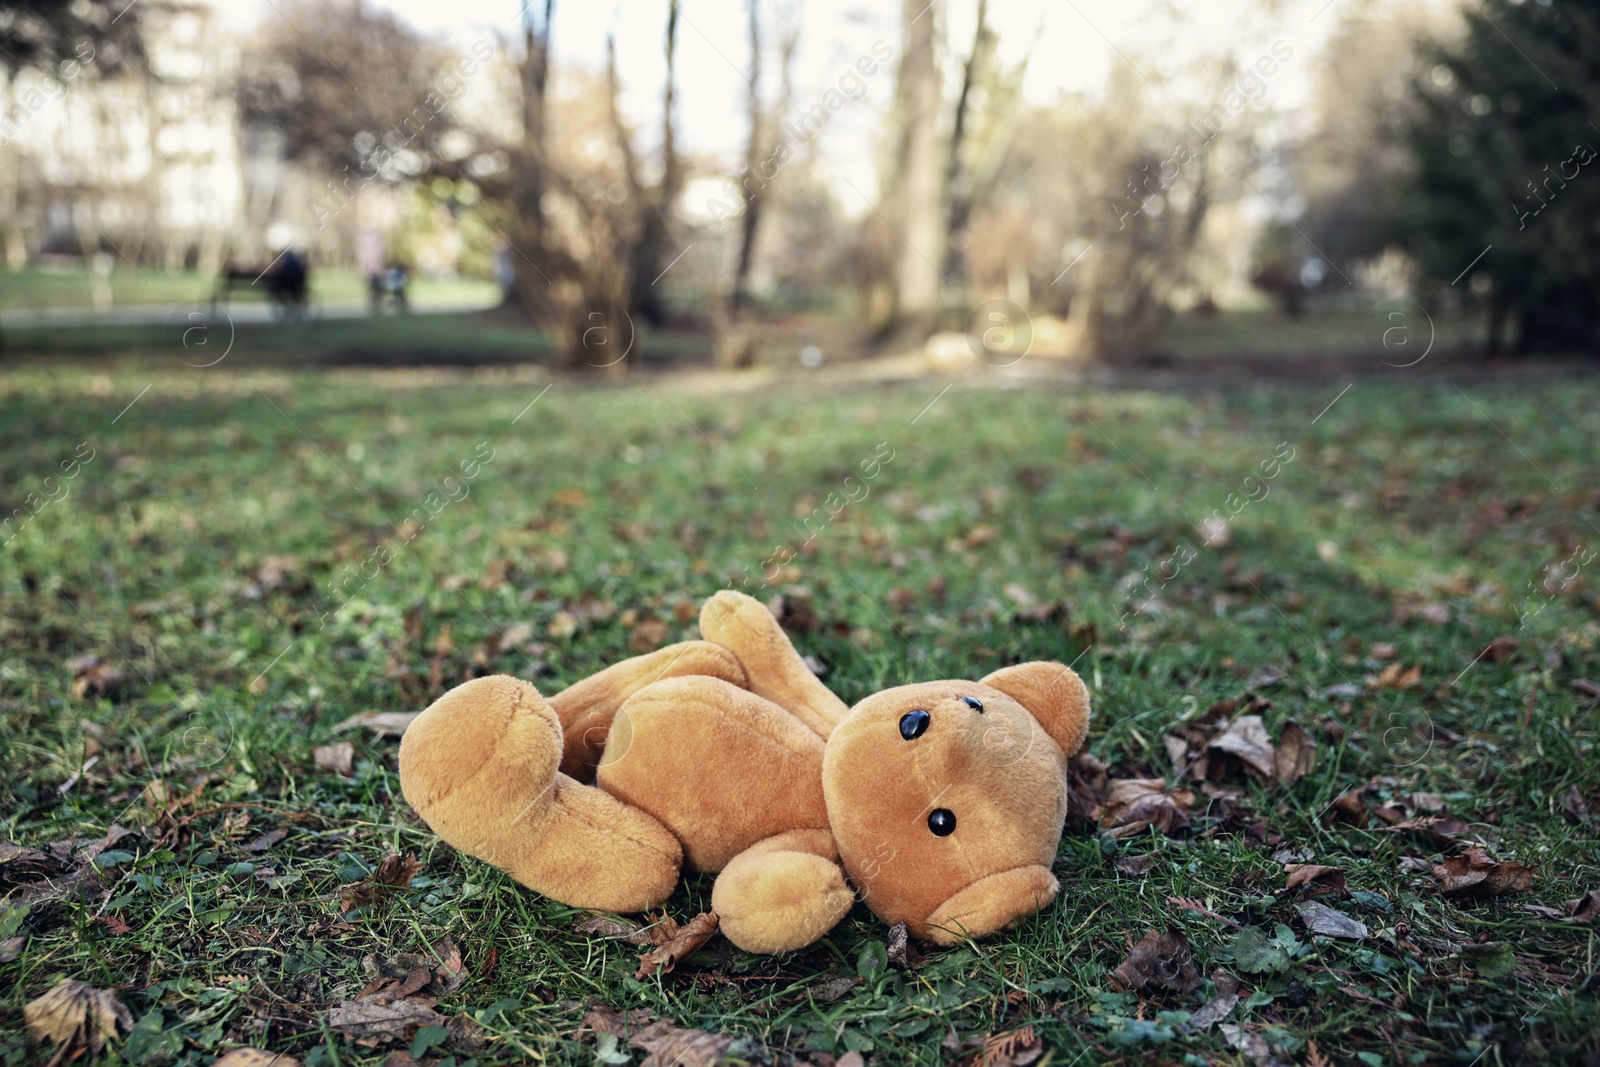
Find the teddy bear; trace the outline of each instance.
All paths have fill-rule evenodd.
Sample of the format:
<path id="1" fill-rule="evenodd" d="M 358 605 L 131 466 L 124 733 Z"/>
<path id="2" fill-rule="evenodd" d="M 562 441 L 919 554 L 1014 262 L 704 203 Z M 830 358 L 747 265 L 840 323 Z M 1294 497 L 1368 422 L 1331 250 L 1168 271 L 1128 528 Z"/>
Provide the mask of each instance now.
<path id="1" fill-rule="evenodd" d="M 1084 742 L 1090 711 L 1088 690 L 1073 669 L 1055 662 L 1029 662 L 998 670 L 979 681 L 930 681 L 881 690 L 849 709 L 808 668 L 766 606 L 745 594 L 725 590 L 707 599 L 700 616 L 701 637 L 620 662 L 546 699 L 528 682 L 504 675 L 475 678 L 444 694 L 413 721 L 402 738 L 399 759 L 403 795 L 428 825 L 450 845 L 506 871 L 520 883 L 568 906 L 624 913 L 647 911 L 670 896 L 683 869 L 716 874 L 711 901 L 724 935 L 746 952 L 776 953 L 801 949 L 823 937 L 860 900 L 883 921 L 940 946 L 993 933 L 1053 902 L 1060 888 L 1051 870 L 1068 806 L 1067 762 Z"/>

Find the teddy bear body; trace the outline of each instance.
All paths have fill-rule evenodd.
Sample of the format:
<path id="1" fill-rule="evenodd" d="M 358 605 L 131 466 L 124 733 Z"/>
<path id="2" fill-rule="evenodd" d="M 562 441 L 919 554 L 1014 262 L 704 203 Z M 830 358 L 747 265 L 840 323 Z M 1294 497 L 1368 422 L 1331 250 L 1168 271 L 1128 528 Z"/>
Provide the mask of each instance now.
<path id="1" fill-rule="evenodd" d="M 887 922 L 906 921 L 913 934 L 942 943 L 989 933 L 1053 900 L 1059 886 L 1050 871 L 1066 811 L 1065 762 L 1082 742 L 1088 715 L 1087 691 L 1072 670 L 1055 663 L 1019 664 L 978 681 L 930 682 L 883 691 L 848 709 L 807 669 L 763 604 L 726 591 L 708 599 L 701 617 L 702 637 L 619 663 L 545 700 L 530 684 L 504 676 L 472 680 L 444 695 L 414 722 L 401 743 L 401 780 L 407 799 L 445 840 L 564 904 L 622 912 L 642 911 L 665 900 L 683 868 L 718 873 L 711 900 L 729 940 L 752 952 L 798 949 L 822 937 L 860 899 Z"/>

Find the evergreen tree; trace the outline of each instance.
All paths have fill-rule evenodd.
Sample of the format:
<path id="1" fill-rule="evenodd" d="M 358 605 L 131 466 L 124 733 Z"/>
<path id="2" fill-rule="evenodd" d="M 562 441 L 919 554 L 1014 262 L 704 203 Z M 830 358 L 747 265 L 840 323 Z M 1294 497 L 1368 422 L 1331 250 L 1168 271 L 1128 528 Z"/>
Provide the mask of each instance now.
<path id="1" fill-rule="evenodd" d="M 1429 279 L 1464 287 L 1480 272 L 1488 276 L 1491 345 L 1497 347 L 1503 324 L 1513 324 L 1519 351 L 1595 351 L 1600 342 L 1600 127 L 1600 3 L 1595 0 L 1483 0 L 1466 6 L 1467 32 L 1452 44 L 1436 47 L 1417 84 L 1421 112 L 1410 132 L 1416 167 L 1402 226 L 1409 246 Z"/>

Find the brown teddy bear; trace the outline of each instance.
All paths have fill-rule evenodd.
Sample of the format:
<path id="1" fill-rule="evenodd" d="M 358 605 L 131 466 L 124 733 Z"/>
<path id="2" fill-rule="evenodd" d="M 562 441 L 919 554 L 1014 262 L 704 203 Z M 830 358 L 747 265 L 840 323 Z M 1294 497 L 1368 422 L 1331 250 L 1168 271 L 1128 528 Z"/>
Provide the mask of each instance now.
<path id="1" fill-rule="evenodd" d="M 888 689 L 848 708 L 809 671 L 765 606 L 745 594 L 724 591 L 708 599 L 701 613 L 702 640 L 685 642 L 616 664 L 546 700 L 528 683 L 505 675 L 474 679 L 445 694 L 414 721 L 401 741 L 400 772 L 405 797 L 442 839 L 565 905 L 635 913 L 662 903 L 676 886 L 681 868 L 718 873 L 711 900 L 725 935 L 745 951 L 769 953 L 800 949 L 824 936 L 860 899 L 886 923 L 906 922 L 911 934 L 941 944 L 987 935 L 1050 903 L 1060 889 L 1051 869 L 1067 809 L 1066 763 L 1084 741 L 1090 712 L 1087 689 L 1071 668 L 1052 662 L 1024 663 L 972 681 L 936 681 Z"/>

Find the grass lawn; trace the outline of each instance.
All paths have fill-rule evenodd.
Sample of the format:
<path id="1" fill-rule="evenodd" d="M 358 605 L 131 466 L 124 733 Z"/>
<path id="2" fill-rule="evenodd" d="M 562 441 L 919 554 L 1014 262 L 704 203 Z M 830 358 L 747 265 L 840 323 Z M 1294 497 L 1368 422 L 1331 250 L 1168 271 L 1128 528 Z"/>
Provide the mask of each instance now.
<path id="1" fill-rule="evenodd" d="M 0 921 L 0 1060 L 42 1062 L 23 1032 L 23 1006 L 65 978 L 116 991 L 135 1025 L 103 1055 L 138 1064 L 205 1064 L 239 1043 L 290 1053 L 307 1064 L 379 1064 L 395 1049 L 437 1064 L 622 1063 L 641 1056 L 591 1004 L 729 1036 L 746 1062 L 949 1062 L 983 1056 L 982 1037 L 1032 1028 L 1050 1063 L 1571 1063 L 1600 1054 L 1600 927 L 1564 918 L 1568 901 L 1600 888 L 1596 582 L 1598 407 L 1589 381 L 1493 390 L 1358 384 L 1318 419 L 1336 389 L 1279 389 L 1195 395 L 927 384 L 694 396 L 669 379 L 593 388 L 521 372 L 196 370 L 168 364 L 24 367 L 0 377 L 0 469 L 6 510 L 45 500 L 0 553 L 0 840 L 0 881 L 14 905 Z M 335 726 L 364 711 L 413 712 L 459 680 L 499 670 L 532 677 L 549 693 L 642 648 L 685 636 L 700 597 L 766 572 L 765 561 L 882 441 L 894 450 L 864 501 L 849 504 L 766 588 L 845 702 L 915 679 L 974 677 L 1026 657 L 1075 661 L 1096 700 L 1088 750 L 1113 779 L 1165 778 L 1165 832 L 1072 820 L 1059 852 L 1060 900 L 1010 933 L 900 966 L 886 962 L 886 928 L 860 907 L 815 949 L 784 958 L 749 957 L 716 938 L 669 974 L 635 979 L 640 948 L 573 927 L 581 917 L 440 844 L 399 798 L 395 739 Z M 390 1044 L 341 1036 L 328 1012 L 448 937 L 471 975 L 433 1007 L 445 1020 Z M 1297 724 L 1316 745 L 1315 766 L 1291 786 L 1255 779 L 1214 753 L 1178 782 L 1165 737 L 1205 744 L 1208 709 L 1244 695 L 1284 752 Z M 1170 929 L 1187 942 L 1196 970 L 1135 990 L 1111 980 L 1133 942 Z M 1496 896 L 1447 895 L 1431 868 L 1481 846 Z M 484 441 L 493 454 L 466 494 L 416 529 L 414 511 Z M 407 890 L 344 910 L 388 853 L 412 854 L 424 865 Z M 682 922 L 709 908 L 710 879 L 689 878 L 665 911 Z M 1311 899 L 1365 925 L 1364 937 L 1317 936 Z M 385 543 L 395 558 L 339 601 L 330 589 Z M 351 773 L 318 766 L 316 747 L 353 741 Z M 1250 498 L 1211 547 L 1195 525 Z M 1338 868 L 1290 891 L 1286 862 Z M 1082 795 L 1107 799 L 1090 761 L 1079 761 Z"/>

